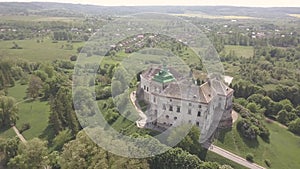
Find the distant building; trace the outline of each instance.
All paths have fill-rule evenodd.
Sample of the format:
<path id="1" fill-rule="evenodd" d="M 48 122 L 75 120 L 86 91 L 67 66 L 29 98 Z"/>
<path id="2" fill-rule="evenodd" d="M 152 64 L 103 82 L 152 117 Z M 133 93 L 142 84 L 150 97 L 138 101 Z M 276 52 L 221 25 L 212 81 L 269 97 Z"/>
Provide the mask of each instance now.
<path id="1" fill-rule="evenodd" d="M 233 89 L 230 88 L 221 81 L 216 78 L 208 79 L 205 83 L 200 86 L 196 85 L 181 75 L 173 68 L 159 67 L 154 68 L 152 67 L 145 71 L 140 76 L 141 80 L 137 92 L 137 96 L 148 103 L 149 105 L 148 111 L 145 113 L 147 117 L 146 124 L 145 126 L 150 125 L 165 129 L 171 126 L 178 126 L 184 124 L 192 124 L 198 126 L 202 134 L 211 130 L 210 126 L 214 125 L 211 132 L 215 132 L 215 129 L 220 128 L 232 127 L 232 117 L 231 115 L 232 109 Z"/>

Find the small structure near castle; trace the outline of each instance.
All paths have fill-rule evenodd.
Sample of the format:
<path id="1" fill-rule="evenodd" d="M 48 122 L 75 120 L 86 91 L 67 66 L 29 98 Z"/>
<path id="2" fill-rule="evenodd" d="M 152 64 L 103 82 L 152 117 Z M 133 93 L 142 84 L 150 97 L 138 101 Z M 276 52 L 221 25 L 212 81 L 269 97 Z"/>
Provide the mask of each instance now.
<path id="1" fill-rule="evenodd" d="M 171 126 L 179 126 L 185 124 L 190 124 L 198 126 L 201 132 L 201 135 L 205 135 L 210 138 L 217 128 L 226 128 L 232 126 L 232 118 L 231 114 L 232 110 L 233 89 L 229 88 L 223 81 L 217 78 L 210 78 L 200 86 L 194 83 L 181 75 L 176 70 L 171 67 L 168 68 L 164 66 L 162 67 L 152 67 L 143 72 L 140 76 L 140 84 L 136 92 L 139 100 L 144 100 L 148 105 L 148 109 L 145 113 L 147 118 L 144 119 L 145 127 L 149 126 L 149 125 L 163 129 L 167 129 Z"/>

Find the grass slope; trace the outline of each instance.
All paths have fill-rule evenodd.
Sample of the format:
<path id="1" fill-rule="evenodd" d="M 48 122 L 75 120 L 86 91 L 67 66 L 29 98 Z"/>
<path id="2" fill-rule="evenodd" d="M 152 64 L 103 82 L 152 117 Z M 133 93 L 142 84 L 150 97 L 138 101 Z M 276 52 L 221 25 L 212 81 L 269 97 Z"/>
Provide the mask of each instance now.
<path id="1" fill-rule="evenodd" d="M 271 135 L 270 136 L 270 143 L 266 143 L 260 138 L 257 139 L 257 141 L 251 141 L 243 139 L 240 135 L 236 129 L 236 124 L 232 130 L 222 131 L 219 136 L 219 139 L 215 141 L 215 144 L 223 148 L 241 156 L 245 157 L 248 152 L 254 154 L 254 161 L 262 166 L 267 167 L 263 160 L 268 159 L 271 161 L 271 168 L 276 169 L 291 169 L 300 168 L 299 158 L 300 154 L 299 147 L 300 149 L 300 137 L 294 135 L 276 124 L 271 123 L 267 123 L 266 125 L 270 131 Z"/>

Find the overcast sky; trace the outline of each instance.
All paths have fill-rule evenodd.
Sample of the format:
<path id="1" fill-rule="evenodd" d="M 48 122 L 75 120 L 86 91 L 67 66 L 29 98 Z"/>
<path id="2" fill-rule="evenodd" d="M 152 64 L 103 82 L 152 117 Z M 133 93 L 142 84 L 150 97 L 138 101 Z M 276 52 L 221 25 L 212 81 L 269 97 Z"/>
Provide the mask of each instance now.
<path id="1" fill-rule="evenodd" d="M 62 2 L 71 3 L 92 4 L 98 5 L 113 6 L 117 6 L 122 5 L 128 6 L 149 5 L 211 5 L 215 6 L 218 5 L 239 6 L 261 7 L 300 7 L 300 0 L 61 0 L 63 1 L 57 0 L 0 0 L 0 2 L 29 2 L 33 1 L 46 2 Z"/>

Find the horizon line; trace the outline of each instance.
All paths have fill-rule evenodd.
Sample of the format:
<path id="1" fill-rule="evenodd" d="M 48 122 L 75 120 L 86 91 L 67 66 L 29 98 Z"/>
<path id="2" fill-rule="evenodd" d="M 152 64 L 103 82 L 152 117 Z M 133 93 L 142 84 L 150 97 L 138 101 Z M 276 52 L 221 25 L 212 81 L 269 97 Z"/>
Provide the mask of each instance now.
<path id="1" fill-rule="evenodd" d="M 97 6 L 104 7 L 229 7 L 248 8 L 300 8 L 300 4 L 299 6 L 262 6 L 242 5 L 238 5 L 228 4 L 230 5 L 223 4 L 217 5 L 219 4 L 139 4 L 135 5 L 133 4 L 125 5 L 117 4 L 113 5 L 89 3 L 75 2 L 67 2 L 47 1 L 8 1 L 10 0 L 6 1 L 7 0 L 2 1 L 0 0 L 0 3 L 55 3 L 64 4 L 83 5 Z"/>

